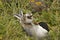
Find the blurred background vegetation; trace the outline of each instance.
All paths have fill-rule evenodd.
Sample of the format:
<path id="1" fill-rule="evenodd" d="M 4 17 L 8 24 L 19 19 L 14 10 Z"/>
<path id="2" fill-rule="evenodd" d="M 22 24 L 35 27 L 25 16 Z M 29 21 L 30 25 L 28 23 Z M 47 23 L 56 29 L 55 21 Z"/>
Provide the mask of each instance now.
<path id="1" fill-rule="evenodd" d="M 41 0 L 40 1 L 44 3 L 42 4 L 44 8 L 43 8 L 39 6 L 39 7 L 42 9 L 38 11 L 40 12 L 36 11 L 33 11 L 36 10 L 36 8 L 35 10 L 33 7 L 34 3 L 32 3 L 32 6 L 30 2 L 30 1 L 34 2 L 35 1 L 33 0 L 0 0 L 0 40 L 33 40 L 33 38 L 29 36 L 27 36 L 25 32 L 23 30 L 19 22 L 17 21 L 20 21 L 15 18 L 14 17 L 13 15 L 18 13 L 20 9 L 23 9 L 24 13 L 29 12 L 27 11 L 31 11 L 33 14 L 36 22 L 42 22 L 40 21 L 45 22 L 49 25 L 50 32 L 49 32 L 51 40 L 60 40 L 60 0 L 45 0 L 41 1 Z M 39 5 L 42 3 L 38 2 L 35 4 Z M 33 8 L 34 9 L 34 10 L 31 9 Z M 38 8 L 38 7 L 37 6 L 37 8 Z"/>

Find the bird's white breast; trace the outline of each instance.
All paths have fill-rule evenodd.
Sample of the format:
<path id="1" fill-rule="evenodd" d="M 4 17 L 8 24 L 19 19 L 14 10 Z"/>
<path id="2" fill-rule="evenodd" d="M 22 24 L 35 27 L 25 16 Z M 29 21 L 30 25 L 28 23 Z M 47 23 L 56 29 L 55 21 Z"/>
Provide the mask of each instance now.
<path id="1" fill-rule="evenodd" d="M 24 28 L 28 34 L 35 36 L 40 38 L 43 37 L 47 36 L 48 31 L 43 28 L 39 25 L 35 25 L 33 24 L 31 28 L 27 27 Z"/>
<path id="2" fill-rule="evenodd" d="M 39 25 L 34 25 L 33 29 L 34 29 L 35 35 L 39 37 L 43 37 L 47 36 L 48 31 L 43 28 Z M 33 31 L 34 30 L 32 30 L 32 31 Z"/>

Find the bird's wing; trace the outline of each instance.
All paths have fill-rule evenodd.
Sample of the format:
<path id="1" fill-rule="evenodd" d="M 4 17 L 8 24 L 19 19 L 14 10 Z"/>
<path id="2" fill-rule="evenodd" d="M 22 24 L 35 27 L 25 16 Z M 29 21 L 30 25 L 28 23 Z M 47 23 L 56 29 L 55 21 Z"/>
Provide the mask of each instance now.
<path id="1" fill-rule="evenodd" d="M 48 31 L 49 31 L 48 25 L 44 22 L 41 22 L 37 24 L 39 24 L 39 25 Z"/>

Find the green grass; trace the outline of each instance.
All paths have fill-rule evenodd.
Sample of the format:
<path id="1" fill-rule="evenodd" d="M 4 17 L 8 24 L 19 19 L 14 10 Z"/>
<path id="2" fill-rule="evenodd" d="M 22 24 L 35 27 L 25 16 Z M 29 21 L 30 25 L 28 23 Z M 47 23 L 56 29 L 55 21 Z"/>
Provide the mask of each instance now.
<path id="1" fill-rule="evenodd" d="M 0 0 L 0 40 L 33 40 L 33 38 L 29 36 L 28 37 L 24 31 L 23 31 L 22 27 L 19 22 L 20 21 L 13 16 L 13 15 L 18 13 L 19 10 L 22 9 L 25 11 L 23 12 L 27 12 L 28 8 L 27 10 L 26 5 L 27 7 L 29 3 L 28 0 L 24 0 L 20 1 L 22 0 L 19 0 L 15 1 L 17 0 L 12 0 L 7 2 L 7 0 Z M 51 40 L 60 40 L 60 11 L 59 7 L 60 3 L 59 5 L 59 0 L 56 0 L 54 1 L 50 3 L 49 2 L 50 7 L 48 11 L 46 13 L 45 9 L 43 12 L 42 10 L 42 15 L 40 15 L 37 13 L 35 13 L 33 14 L 35 18 L 35 21 L 42 22 L 40 21 L 46 22 L 47 22 L 47 23 L 49 26 L 50 32 L 49 33 Z M 56 1 L 57 1 L 57 2 L 56 3 Z M 16 5 L 17 4 L 19 5 Z M 29 7 L 30 7 L 30 6 L 29 5 Z M 29 9 L 29 11 L 30 11 L 30 10 Z"/>

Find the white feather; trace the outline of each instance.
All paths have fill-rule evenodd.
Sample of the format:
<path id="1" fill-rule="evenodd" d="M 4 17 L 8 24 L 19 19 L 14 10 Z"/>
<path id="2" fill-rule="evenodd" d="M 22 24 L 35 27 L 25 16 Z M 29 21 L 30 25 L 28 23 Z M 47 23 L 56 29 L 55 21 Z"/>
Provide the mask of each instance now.
<path id="1" fill-rule="evenodd" d="M 33 26 L 32 31 L 35 32 L 35 35 L 41 38 L 42 37 L 48 36 L 47 35 L 48 31 L 43 28 L 39 25 L 34 25 L 33 23 Z"/>

